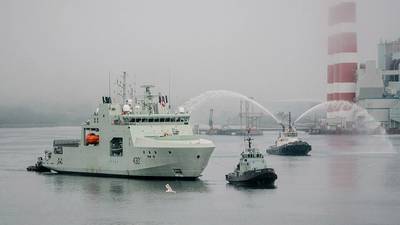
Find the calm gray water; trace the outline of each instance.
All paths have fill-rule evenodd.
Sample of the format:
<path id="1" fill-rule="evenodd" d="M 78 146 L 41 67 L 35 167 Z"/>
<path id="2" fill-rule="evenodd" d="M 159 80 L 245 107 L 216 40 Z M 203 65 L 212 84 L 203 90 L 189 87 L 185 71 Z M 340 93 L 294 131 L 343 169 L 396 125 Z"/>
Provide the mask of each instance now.
<path id="1" fill-rule="evenodd" d="M 225 183 L 224 175 L 232 170 L 238 159 L 243 144 L 241 137 L 216 136 L 207 138 L 214 140 L 217 147 L 201 179 L 197 181 L 148 181 L 128 179 L 36 174 L 25 170 L 26 166 L 32 165 L 45 149 L 49 149 L 53 138 L 73 138 L 79 135 L 79 127 L 57 127 L 53 128 L 34 128 L 0 129 L 0 225 L 11 225 L 31 224 L 36 225 L 73 225 L 78 224 L 97 225 L 147 224 L 151 225 L 166 224 L 288 224 L 342 224 L 399 225 L 400 219 L 400 136 L 312 136 L 302 135 L 314 146 L 311 157 L 293 157 L 267 156 L 268 163 L 276 170 L 278 177 L 276 189 L 253 189 L 237 188 Z M 255 140 L 257 147 L 264 148 L 271 144 L 276 136 L 275 132 L 269 132 Z M 168 182 L 178 194 L 165 193 L 164 186 Z"/>

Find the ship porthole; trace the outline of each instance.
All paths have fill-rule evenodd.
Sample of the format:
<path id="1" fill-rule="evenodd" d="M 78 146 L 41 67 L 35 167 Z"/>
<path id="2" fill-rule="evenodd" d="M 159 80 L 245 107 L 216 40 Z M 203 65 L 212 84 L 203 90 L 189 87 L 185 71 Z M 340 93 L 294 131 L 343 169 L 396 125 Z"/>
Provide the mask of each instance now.
<path id="1" fill-rule="evenodd" d="M 170 154 L 172 154 L 172 152 L 170 151 L 167 152 Z"/>
<path id="2" fill-rule="evenodd" d="M 200 155 L 197 155 L 197 159 L 201 158 L 200 157 Z"/>

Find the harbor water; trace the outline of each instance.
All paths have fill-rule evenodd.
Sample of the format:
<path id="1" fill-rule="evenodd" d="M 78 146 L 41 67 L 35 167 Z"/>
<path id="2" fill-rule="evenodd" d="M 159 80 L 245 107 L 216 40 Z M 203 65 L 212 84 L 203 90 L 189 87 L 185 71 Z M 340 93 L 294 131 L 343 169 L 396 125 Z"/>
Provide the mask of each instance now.
<path id="1" fill-rule="evenodd" d="M 316 224 L 395 225 L 400 224 L 400 136 L 309 136 L 304 133 L 298 133 L 312 145 L 311 156 L 301 157 L 265 156 L 269 166 L 275 169 L 278 176 L 275 189 L 260 189 L 237 187 L 227 184 L 225 175 L 233 170 L 244 147 L 243 137 L 231 136 L 208 136 L 217 146 L 202 177 L 196 181 L 177 181 L 143 180 L 47 174 L 40 174 L 26 171 L 26 166 L 34 164 L 37 157 L 42 156 L 43 150 L 51 148 L 52 140 L 56 138 L 79 138 L 80 127 L 53 127 L 51 128 L 0 128 L 0 225 L 18 225 L 22 224 L 41 225 L 110 225 L 125 225 L 222 224 L 278 224 L 289 225 L 296 224 L 305 225 Z M 255 137 L 254 144 L 265 152 L 265 148 L 273 144 L 278 132 L 267 132 L 262 136 Z M 164 192 L 167 183 L 175 190 L 177 194 Z"/>

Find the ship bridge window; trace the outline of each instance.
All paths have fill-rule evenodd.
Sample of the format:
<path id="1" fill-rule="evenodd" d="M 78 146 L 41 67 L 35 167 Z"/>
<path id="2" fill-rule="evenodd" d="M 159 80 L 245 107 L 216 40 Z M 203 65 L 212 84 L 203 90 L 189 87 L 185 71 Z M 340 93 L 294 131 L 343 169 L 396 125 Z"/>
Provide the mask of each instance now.
<path id="1" fill-rule="evenodd" d="M 155 118 L 155 122 L 158 123 L 160 122 L 160 118 Z"/>
<path id="2" fill-rule="evenodd" d="M 176 118 L 171 118 L 171 122 L 176 122 Z"/>
<path id="3" fill-rule="evenodd" d="M 165 122 L 165 118 L 160 118 L 160 122 Z"/>
<path id="4" fill-rule="evenodd" d="M 171 120 L 171 118 L 167 118 L 166 117 L 165 122 L 170 122 Z"/>
<path id="5" fill-rule="evenodd" d="M 148 122 L 154 122 L 154 118 L 149 118 Z"/>
<path id="6" fill-rule="evenodd" d="M 123 138 L 121 137 L 114 137 L 110 142 L 110 156 L 123 156 Z"/>

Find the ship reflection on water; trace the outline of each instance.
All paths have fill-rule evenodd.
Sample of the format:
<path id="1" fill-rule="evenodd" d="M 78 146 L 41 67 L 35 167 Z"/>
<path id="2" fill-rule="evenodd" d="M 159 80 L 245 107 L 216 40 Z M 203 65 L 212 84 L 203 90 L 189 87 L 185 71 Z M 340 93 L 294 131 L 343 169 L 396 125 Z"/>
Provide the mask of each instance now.
<path id="1" fill-rule="evenodd" d="M 71 192 L 77 190 L 83 191 L 85 193 L 90 196 L 103 195 L 101 196 L 108 195 L 115 196 L 122 195 L 154 193 L 161 193 L 165 192 L 165 184 L 170 184 L 173 189 L 179 193 L 194 192 L 202 192 L 200 193 L 208 192 L 207 183 L 200 179 L 192 181 L 178 180 L 147 180 L 119 178 L 100 177 L 82 176 L 60 175 L 53 175 L 46 177 L 51 183 L 52 181 L 57 192 Z"/>

